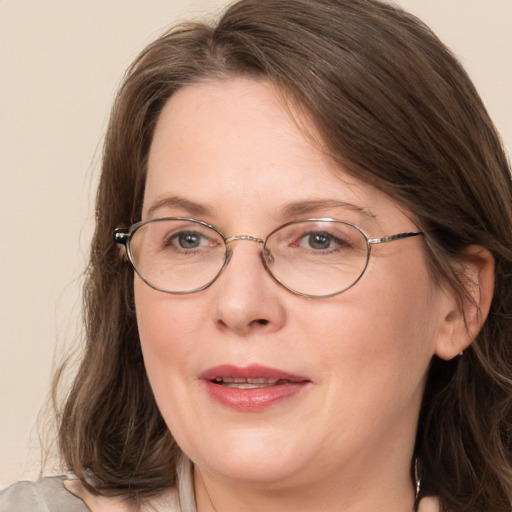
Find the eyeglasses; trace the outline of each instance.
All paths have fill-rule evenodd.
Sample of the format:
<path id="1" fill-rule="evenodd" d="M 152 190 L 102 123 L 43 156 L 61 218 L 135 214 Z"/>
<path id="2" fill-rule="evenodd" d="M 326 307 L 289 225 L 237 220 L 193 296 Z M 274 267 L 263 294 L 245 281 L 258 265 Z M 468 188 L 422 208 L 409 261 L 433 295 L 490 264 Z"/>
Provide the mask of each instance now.
<path id="1" fill-rule="evenodd" d="M 369 238 L 362 229 L 351 223 L 328 218 L 313 218 L 286 223 L 274 230 L 264 239 L 245 235 L 227 237 L 217 228 L 200 220 L 181 217 L 146 219 L 127 228 L 114 229 L 114 242 L 125 246 L 128 258 L 136 272 L 147 285 L 162 292 L 173 294 L 186 294 L 198 292 L 207 288 L 217 279 L 229 262 L 232 255 L 232 243 L 238 241 L 251 241 L 261 245 L 261 256 L 264 267 L 276 281 L 294 294 L 312 298 L 324 298 L 342 293 L 357 283 L 367 268 L 372 246 L 421 235 L 422 231 L 406 232 L 380 238 Z"/>

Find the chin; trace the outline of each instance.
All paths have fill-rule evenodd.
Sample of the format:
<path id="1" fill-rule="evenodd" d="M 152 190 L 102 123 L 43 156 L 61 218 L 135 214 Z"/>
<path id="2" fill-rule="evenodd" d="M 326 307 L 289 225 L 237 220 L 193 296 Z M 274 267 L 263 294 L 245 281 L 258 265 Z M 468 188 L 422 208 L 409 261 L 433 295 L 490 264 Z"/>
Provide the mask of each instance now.
<path id="1" fill-rule="evenodd" d="M 226 437 L 222 436 L 214 440 L 208 446 L 184 448 L 184 450 L 199 468 L 223 477 L 230 480 L 256 484 L 276 484 L 286 481 L 296 474 L 301 472 L 301 469 L 309 466 L 305 451 L 298 441 L 290 442 L 290 432 L 260 431 L 256 433 L 245 431 Z"/>

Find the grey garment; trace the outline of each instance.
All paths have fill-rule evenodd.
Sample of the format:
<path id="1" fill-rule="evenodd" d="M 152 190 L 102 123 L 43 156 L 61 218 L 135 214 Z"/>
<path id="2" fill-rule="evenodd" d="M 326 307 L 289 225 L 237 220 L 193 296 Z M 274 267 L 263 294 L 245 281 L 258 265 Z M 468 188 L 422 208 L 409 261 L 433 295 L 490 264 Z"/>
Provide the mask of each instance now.
<path id="1" fill-rule="evenodd" d="M 72 494 L 65 488 L 63 483 L 66 477 L 60 476 L 58 477 L 46 477 L 38 479 L 36 482 L 22 481 L 16 483 L 5 489 L 0 492 L 0 512 L 90 512 L 90 509 L 85 505 L 83 501 Z"/>

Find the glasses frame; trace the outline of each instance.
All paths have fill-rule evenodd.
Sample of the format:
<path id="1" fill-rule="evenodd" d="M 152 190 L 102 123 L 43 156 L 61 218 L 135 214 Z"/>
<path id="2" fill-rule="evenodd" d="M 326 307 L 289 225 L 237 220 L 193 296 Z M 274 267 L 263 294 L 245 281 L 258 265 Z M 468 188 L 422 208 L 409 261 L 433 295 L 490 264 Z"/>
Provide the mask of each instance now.
<path id="1" fill-rule="evenodd" d="M 139 277 L 150 287 L 161 292 L 176 295 L 184 295 L 199 292 L 211 286 L 219 277 L 229 263 L 233 251 L 230 246 L 231 242 L 243 240 L 251 241 L 262 245 L 261 257 L 264 268 L 276 282 L 295 295 L 308 298 L 317 299 L 326 298 L 338 295 L 353 287 L 363 276 L 369 263 L 372 247 L 379 244 L 386 243 L 417 236 L 425 234 L 422 230 L 399 233 L 378 238 L 371 238 L 359 227 L 352 223 L 332 218 L 309 218 L 296 220 L 283 224 L 272 231 L 263 239 L 247 235 L 241 235 L 226 237 L 223 232 L 214 226 L 198 219 L 186 217 L 162 217 L 143 220 L 124 228 L 114 228 L 113 237 L 115 243 L 124 246 L 129 262 Z M 312 295 L 297 291 L 287 285 L 274 275 L 269 266 L 269 254 L 266 250 L 266 245 L 269 238 L 278 231 L 289 226 L 305 222 L 328 222 L 345 224 L 355 229 L 364 236 L 367 245 L 366 260 L 362 270 L 356 280 L 348 286 L 339 291 L 322 295 Z M 192 290 L 182 291 L 171 291 L 158 287 L 147 280 L 140 272 L 135 263 L 131 250 L 131 241 L 135 233 L 146 224 L 165 221 L 187 221 L 199 224 L 216 232 L 223 240 L 225 247 L 225 253 L 224 262 L 215 277 L 203 286 Z"/>

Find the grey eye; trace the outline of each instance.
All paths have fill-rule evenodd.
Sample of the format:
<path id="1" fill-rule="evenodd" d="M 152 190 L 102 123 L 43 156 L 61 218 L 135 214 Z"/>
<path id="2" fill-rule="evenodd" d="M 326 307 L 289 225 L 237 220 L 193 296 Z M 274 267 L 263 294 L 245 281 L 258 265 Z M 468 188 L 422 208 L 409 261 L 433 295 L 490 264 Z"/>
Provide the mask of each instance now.
<path id="1" fill-rule="evenodd" d="M 332 237 L 321 233 L 313 233 L 308 236 L 307 241 L 308 244 L 311 248 L 321 250 L 330 248 L 332 241 Z"/>
<path id="2" fill-rule="evenodd" d="M 191 249 L 199 247 L 201 243 L 202 236 L 195 233 L 181 233 L 175 236 L 175 237 L 180 247 L 184 249 Z"/>

